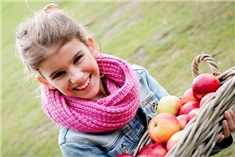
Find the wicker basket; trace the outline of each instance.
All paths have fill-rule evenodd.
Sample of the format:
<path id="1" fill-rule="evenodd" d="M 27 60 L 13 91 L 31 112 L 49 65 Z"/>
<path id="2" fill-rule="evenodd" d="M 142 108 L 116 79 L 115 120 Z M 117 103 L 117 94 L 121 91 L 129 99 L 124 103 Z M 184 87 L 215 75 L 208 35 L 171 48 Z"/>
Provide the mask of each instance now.
<path id="1" fill-rule="evenodd" d="M 220 80 L 221 86 L 216 92 L 215 96 L 214 96 L 207 100 L 200 110 L 197 116 L 195 117 L 187 124 L 181 137 L 177 144 L 166 154 L 166 157 L 197 157 L 202 156 L 206 157 L 209 156 L 217 141 L 219 137 L 222 133 L 222 127 L 221 122 L 224 117 L 224 112 L 229 109 L 235 110 L 235 66 L 225 71 L 224 73 L 220 74 L 219 70 L 217 65 L 212 57 L 206 54 L 201 54 L 203 55 L 196 56 L 192 64 L 192 73 L 193 77 L 199 76 L 198 66 L 201 61 L 206 61 L 209 65 L 211 69 L 213 74 Z M 136 156 L 141 148 L 145 145 L 151 143 L 151 140 L 149 136 L 147 130 L 145 134 L 142 138 L 138 146 L 136 152 L 132 155 Z"/>

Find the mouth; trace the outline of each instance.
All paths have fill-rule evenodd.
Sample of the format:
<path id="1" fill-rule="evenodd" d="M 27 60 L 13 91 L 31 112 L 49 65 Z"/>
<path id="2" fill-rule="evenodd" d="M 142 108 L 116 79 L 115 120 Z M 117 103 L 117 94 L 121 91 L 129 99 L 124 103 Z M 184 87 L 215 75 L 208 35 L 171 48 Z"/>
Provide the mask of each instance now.
<path id="1" fill-rule="evenodd" d="M 81 84 L 83 85 L 78 86 L 73 88 L 73 90 L 83 90 L 87 88 L 90 82 L 91 78 L 91 76 L 90 76 L 85 80 L 86 81 Z"/>

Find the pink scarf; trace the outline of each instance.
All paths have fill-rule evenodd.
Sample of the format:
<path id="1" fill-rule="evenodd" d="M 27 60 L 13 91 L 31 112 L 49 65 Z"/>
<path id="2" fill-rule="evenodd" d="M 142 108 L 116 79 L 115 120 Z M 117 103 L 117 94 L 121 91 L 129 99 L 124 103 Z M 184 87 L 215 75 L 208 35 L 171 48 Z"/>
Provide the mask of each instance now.
<path id="1" fill-rule="evenodd" d="M 57 90 L 50 90 L 48 87 L 42 86 L 41 90 L 42 100 L 42 107 L 47 116 L 51 119 L 58 124 L 77 131 L 82 132 L 102 132 L 114 130 L 123 126 L 129 122 L 133 118 L 137 111 L 139 103 L 140 97 L 137 79 L 128 63 L 118 58 L 108 55 L 100 55 L 96 60 L 100 69 L 100 73 L 104 75 L 103 79 L 107 87 L 107 91 L 109 95 L 101 99 L 93 100 L 89 100 L 78 98 L 66 96 L 62 94 Z"/>

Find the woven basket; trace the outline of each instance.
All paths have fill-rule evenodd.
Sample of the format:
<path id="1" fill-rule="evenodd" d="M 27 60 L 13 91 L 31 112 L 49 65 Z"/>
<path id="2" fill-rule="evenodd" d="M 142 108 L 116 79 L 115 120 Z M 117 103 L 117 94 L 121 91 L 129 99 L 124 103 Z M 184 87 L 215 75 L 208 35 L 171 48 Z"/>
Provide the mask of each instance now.
<path id="1" fill-rule="evenodd" d="M 224 112 L 229 109 L 235 110 L 235 66 L 225 71 L 224 73 L 220 74 L 219 70 L 217 65 L 212 57 L 206 54 L 201 54 L 203 55 L 196 56 L 192 64 L 192 73 L 193 77 L 199 76 L 198 66 L 201 61 L 206 61 L 209 65 L 212 71 L 212 74 L 218 78 L 222 86 L 216 91 L 216 94 L 205 102 L 205 105 L 202 106 L 197 116 L 190 120 L 184 129 L 183 133 L 176 145 L 166 154 L 166 157 L 198 157 L 202 156 L 206 157 L 209 156 L 217 141 L 219 137 L 222 133 L 222 127 L 221 122 L 224 118 Z M 136 156 L 141 148 L 145 145 L 151 143 L 151 140 L 149 136 L 147 130 L 145 134 L 142 138 L 138 145 L 136 150 L 133 155 Z"/>

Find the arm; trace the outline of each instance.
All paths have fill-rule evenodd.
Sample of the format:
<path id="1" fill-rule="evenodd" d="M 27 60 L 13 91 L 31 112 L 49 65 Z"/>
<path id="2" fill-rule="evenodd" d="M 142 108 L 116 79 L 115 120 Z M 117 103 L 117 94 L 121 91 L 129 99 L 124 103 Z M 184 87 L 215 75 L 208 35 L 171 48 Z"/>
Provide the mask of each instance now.
<path id="1" fill-rule="evenodd" d="M 141 105 L 143 108 L 145 113 L 150 117 L 152 117 L 156 115 L 156 107 L 158 103 L 159 100 L 163 97 L 169 95 L 165 89 L 151 76 L 145 68 L 134 64 L 132 67 L 139 81 L 140 94 L 141 100 Z"/>
<path id="2" fill-rule="evenodd" d="M 162 97 L 169 95 L 167 91 L 158 83 L 156 79 L 154 79 L 144 67 L 134 64 L 133 63 L 132 68 L 133 68 L 135 73 L 138 78 L 141 85 L 140 88 L 141 90 L 141 87 L 146 88 L 149 93 L 151 90 L 152 94 L 153 92 L 155 96 L 159 101 Z M 145 95 L 147 95 L 146 93 Z"/>
<path id="3" fill-rule="evenodd" d="M 233 138 L 231 134 L 229 134 L 231 135 L 222 141 L 218 143 L 217 142 L 210 155 L 210 156 L 214 155 L 229 147 L 233 142 Z"/>
<path id="4" fill-rule="evenodd" d="M 77 142 L 68 142 L 60 144 L 60 147 L 63 157 L 108 157 L 106 153 L 101 150 L 100 148 L 93 146 L 80 142 L 76 141 Z"/>
<path id="5" fill-rule="evenodd" d="M 169 95 L 167 91 L 155 80 L 157 79 L 155 79 L 149 74 L 147 70 L 145 70 L 146 75 L 146 79 L 148 83 L 150 89 L 155 95 L 159 100 L 163 97 Z"/>

